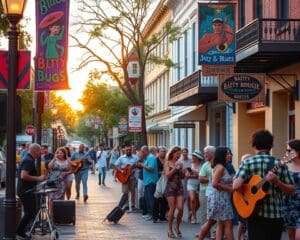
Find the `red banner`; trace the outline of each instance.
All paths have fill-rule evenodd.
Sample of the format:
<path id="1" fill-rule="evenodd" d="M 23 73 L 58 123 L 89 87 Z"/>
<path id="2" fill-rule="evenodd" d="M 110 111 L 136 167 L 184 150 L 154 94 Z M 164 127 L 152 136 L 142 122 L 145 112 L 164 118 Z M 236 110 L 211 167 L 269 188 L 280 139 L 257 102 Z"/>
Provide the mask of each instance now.
<path id="1" fill-rule="evenodd" d="M 18 62 L 18 68 L 17 77 L 18 75 L 17 82 L 17 89 L 29 89 L 30 87 L 30 61 L 31 55 L 30 51 L 19 51 Z M 0 51 L 0 89 L 7 89 L 8 79 L 8 51 Z"/>
<path id="2" fill-rule="evenodd" d="M 67 69 L 68 47 L 68 36 L 69 14 L 69 0 L 59 1 L 54 1 L 50 4 L 45 4 L 45 1 L 36 0 L 36 34 L 37 38 L 36 45 L 35 72 L 35 90 L 44 91 L 69 89 Z"/>

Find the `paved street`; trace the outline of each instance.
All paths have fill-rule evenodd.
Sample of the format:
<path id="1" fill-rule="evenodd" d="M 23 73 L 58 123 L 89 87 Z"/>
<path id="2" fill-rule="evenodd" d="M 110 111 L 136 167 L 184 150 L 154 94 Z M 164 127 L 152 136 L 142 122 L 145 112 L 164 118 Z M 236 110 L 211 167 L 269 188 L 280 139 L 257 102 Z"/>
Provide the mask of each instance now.
<path id="1" fill-rule="evenodd" d="M 70 225 L 64 226 L 59 226 L 58 230 L 60 234 L 60 239 L 65 240 L 74 239 L 78 240 L 117 239 L 127 240 L 131 239 L 160 240 L 167 239 L 167 223 L 154 223 L 145 221 L 142 217 L 141 213 L 126 213 L 117 225 L 108 223 L 101 223 L 107 214 L 117 203 L 120 197 L 120 184 L 112 181 L 111 172 L 108 172 L 107 181 L 107 187 L 99 187 L 97 183 L 98 179 L 98 175 L 89 175 L 89 197 L 88 201 L 85 205 L 82 198 L 76 202 L 76 222 L 75 226 Z M 185 215 L 181 230 L 183 234 L 183 239 L 195 239 L 195 233 L 198 231 L 199 225 L 192 225 L 187 223 L 187 216 Z M 36 236 L 33 238 L 39 240 L 50 239 L 50 236 Z M 4 191 L 2 188 L 0 195 L 4 195 Z M 287 239 L 286 233 L 283 238 L 283 240 Z M 72 200 L 75 196 L 75 195 L 73 190 Z"/>

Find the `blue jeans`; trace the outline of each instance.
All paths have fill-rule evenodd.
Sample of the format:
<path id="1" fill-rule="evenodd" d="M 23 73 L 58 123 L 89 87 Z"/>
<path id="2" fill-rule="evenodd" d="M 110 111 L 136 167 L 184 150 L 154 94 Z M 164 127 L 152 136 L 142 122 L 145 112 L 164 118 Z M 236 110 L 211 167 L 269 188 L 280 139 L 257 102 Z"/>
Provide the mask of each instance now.
<path id="1" fill-rule="evenodd" d="M 75 186 L 78 197 L 80 194 L 80 184 L 82 180 L 83 190 L 83 196 L 87 196 L 88 194 L 87 179 L 88 181 L 88 173 L 89 169 L 87 168 L 88 169 L 84 169 L 80 171 L 76 174 L 75 175 Z"/>
<path id="2" fill-rule="evenodd" d="M 145 199 L 147 211 L 147 214 L 152 216 L 153 212 L 154 200 L 154 195 L 156 187 L 156 184 L 152 183 L 151 183 L 145 186 Z"/>
<path id="3" fill-rule="evenodd" d="M 102 182 L 103 186 L 105 184 L 106 172 L 106 167 L 100 167 L 102 168 L 98 169 L 99 173 L 98 177 L 99 175 L 99 184 L 100 186 Z M 102 179 L 101 181 L 101 177 L 102 175 Z"/>

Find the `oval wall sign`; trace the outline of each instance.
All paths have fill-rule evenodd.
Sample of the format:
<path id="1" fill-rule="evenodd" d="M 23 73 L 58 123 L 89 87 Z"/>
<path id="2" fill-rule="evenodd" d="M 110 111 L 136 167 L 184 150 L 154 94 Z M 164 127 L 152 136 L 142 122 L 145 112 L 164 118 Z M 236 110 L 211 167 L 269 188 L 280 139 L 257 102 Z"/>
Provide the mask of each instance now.
<path id="1" fill-rule="evenodd" d="M 221 85 L 221 89 L 224 94 L 231 98 L 235 100 L 249 100 L 259 95 L 263 87 L 260 81 L 252 76 L 244 75 L 234 75 L 224 80 L 224 81 Z"/>

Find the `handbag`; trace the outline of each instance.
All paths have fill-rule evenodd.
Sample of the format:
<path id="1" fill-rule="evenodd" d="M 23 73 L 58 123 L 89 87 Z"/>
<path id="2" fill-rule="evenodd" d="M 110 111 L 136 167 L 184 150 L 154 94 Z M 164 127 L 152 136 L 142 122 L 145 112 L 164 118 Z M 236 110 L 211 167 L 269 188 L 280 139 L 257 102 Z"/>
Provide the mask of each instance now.
<path id="1" fill-rule="evenodd" d="M 162 195 L 164 195 L 167 184 L 168 179 L 167 178 L 164 174 L 162 174 L 156 184 L 156 189 L 154 195 L 155 198 L 160 198 L 164 196 Z"/>

